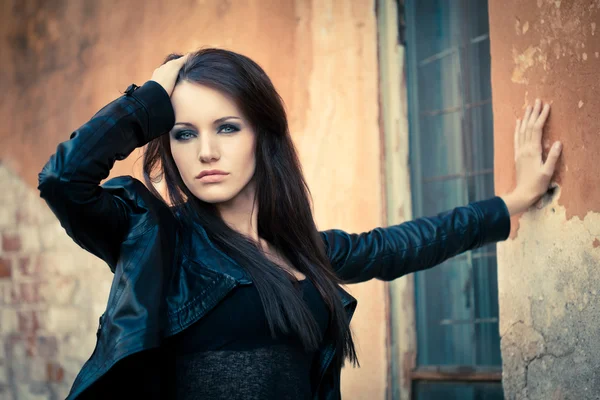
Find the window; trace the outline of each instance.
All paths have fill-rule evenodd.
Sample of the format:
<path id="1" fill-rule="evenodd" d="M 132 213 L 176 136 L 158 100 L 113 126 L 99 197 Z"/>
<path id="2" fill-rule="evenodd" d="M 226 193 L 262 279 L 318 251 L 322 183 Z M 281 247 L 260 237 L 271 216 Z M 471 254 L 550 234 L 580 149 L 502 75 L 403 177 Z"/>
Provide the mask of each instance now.
<path id="1" fill-rule="evenodd" d="M 408 100 L 409 107 L 411 184 L 414 217 L 430 215 L 494 195 L 493 166 L 493 128 L 490 71 L 490 51 L 487 0 L 406 0 L 404 7 L 406 30 Z M 415 274 L 415 309 L 417 344 L 417 365 L 411 376 L 414 399 L 502 399 L 500 339 L 498 329 L 498 300 L 495 244 L 456 257 L 435 268 Z"/>

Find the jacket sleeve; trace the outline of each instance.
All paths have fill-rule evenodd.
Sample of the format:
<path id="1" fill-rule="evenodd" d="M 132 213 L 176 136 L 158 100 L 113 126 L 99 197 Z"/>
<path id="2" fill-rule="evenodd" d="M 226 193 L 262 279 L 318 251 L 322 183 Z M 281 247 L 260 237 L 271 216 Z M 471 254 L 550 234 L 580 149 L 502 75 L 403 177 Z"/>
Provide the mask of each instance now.
<path id="1" fill-rule="evenodd" d="M 488 200 L 472 203 L 464 207 L 459 207 L 433 217 L 421 218 L 398 225 L 382 228 L 359 234 L 349 234 L 340 230 L 330 230 L 321 232 L 329 259 L 338 275 L 345 283 L 356 283 L 366 281 L 374 278 L 389 281 L 410 273 L 433 267 L 454 256 L 490 243 L 506 240 L 510 232 L 510 216 L 505 203 L 499 196 Z"/>
<path id="2" fill-rule="evenodd" d="M 70 135 L 70 140 L 62 142 L 38 175 L 38 190 L 70 237 L 81 247 L 106 261 L 113 271 L 119 257 L 119 249 L 124 238 L 140 227 L 141 218 L 134 218 L 140 206 L 136 191 L 145 190 L 150 193 L 140 181 L 128 176 L 111 179 L 101 186 L 100 182 L 107 177 L 116 160 L 125 159 L 135 148 L 143 146 L 151 140 L 170 130 L 174 123 L 174 113 L 168 93 L 156 82 L 148 81 L 142 87 L 130 86 L 125 94 L 105 106 L 86 123 Z"/>

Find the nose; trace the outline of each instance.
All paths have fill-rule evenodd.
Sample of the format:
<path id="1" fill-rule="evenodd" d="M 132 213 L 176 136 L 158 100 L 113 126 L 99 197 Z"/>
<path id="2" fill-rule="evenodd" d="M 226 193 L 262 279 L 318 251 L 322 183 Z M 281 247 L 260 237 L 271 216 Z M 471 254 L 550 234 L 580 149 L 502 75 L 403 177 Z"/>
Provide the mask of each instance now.
<path id="1" fill-rule="evenodd" d="M 200 147 L 198 153 L 198 159 L 203 163 L 209 163 L 217 161 L 220 157 L 220 153 L 218 147 L 218 138 L 214 135 L 209 134 L 200 135 L 199 143 Z"/>

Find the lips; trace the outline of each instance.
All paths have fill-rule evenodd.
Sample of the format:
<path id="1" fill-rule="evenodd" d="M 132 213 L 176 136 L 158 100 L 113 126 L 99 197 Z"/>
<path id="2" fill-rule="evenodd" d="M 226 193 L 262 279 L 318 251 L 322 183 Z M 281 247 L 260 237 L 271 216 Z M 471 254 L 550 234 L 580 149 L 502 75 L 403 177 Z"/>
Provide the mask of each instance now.
<path id="1" fill-rule="evenodd" d="M 196 178 L 202 182 L 210 183 L 219 182 L 223 180 L 223 179 L 229 174 L 225 172 L 220 170 L 205 170 L 200 173 Z"/>

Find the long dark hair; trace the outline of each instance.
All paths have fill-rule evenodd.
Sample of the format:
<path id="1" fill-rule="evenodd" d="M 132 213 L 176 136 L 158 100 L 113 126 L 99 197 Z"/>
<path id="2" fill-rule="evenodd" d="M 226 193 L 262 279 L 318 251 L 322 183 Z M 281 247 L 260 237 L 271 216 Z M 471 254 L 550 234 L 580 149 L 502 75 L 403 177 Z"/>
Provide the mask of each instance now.
<path id="1" fill-rule="evenodd" d="M 256 167 L 254 177 L 258 210 L 258 235 L 278 250 L 315 285 L 330 310 L 329 328 L 339 352 L 338 365 L 343 367 L 346 357 L 357 366 L 358 362 L 347 315 L 336 286 L 342 283 L 333 270 L 324 248 L 324 244 L 314 222 L 310 201 L 310 196 L 290 134 L 283 102 L 267 75 L 260 66 L 247 57 L 227 50 L 208 48 L 192 53 L 178 74 L 177 82 L 186 81 L 210 87 L 232 98 L 256 132 Z M 317 350 L 320 341 L 318 325 L 290 279 L 292 275 L 268 259 L 255 242 L 231 228 L 221 219 L 214 205 L 201 201 L 192 194 L 183 182 L 172 156 L 168 135 L 162 135 L 148 144 L 144 153 L 143 166 L 145 183 L 156 196 L 161 197 L 152 184 L 164 178 L 168 199 L 173 207 L 181 206 L 183 224 L 191 227 L 190 220 L 199 223 L 217 246 L 234 259 L 248 272 L 260 296 L 272 335 L 276 336 L 277 329 L 284 334 L 296 333 L 307 350 Z M 179 53 L 166 57 L 165 62 L 181 57 Z"/>

